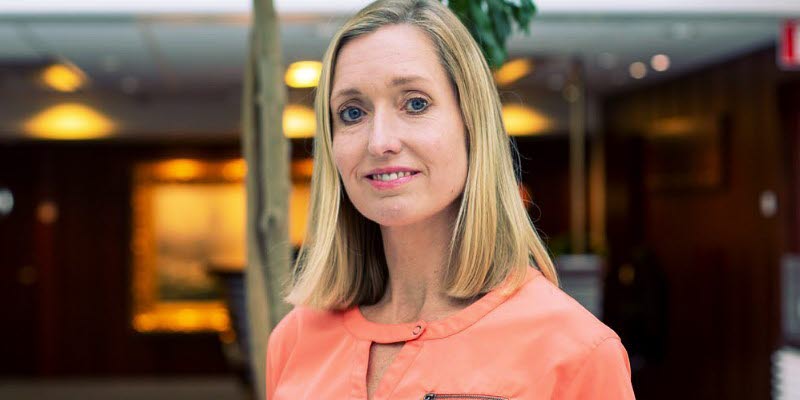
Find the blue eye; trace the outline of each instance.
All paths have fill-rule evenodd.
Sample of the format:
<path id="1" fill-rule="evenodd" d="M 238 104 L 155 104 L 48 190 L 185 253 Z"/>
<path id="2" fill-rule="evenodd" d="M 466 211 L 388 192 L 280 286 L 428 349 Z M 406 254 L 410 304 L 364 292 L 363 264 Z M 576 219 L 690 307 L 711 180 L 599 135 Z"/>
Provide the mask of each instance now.
<path id="1" fill-rule="evenodd" d="M 413 98 L 409 100 L 406 104 L 406 110 L 413 113 L 417 113 L 423 111 L 429 105 L 428 101 L 422 98 L 416 97 L 418 98 Z"/>
<path id="2" fill-rule="evenodd" d="M 340 117 L 344 122 L 350 123 L 357 122 L 363 115 L 363 111 L 356 107 L 348 107 L 340 112 Z"/>

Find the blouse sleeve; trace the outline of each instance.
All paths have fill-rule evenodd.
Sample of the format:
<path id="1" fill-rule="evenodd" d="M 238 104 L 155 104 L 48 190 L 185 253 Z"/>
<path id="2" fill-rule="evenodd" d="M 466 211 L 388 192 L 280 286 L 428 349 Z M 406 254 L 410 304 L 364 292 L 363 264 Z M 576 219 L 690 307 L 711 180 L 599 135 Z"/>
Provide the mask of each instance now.
<path id="1" fill-rule="evenodd" d="M 268 341 L 266 355 L 266 399 L 269 400 L 273 399 L 278 383 L 280 377 L 289 356 L 293 350 L 297 334 L 297 325 L 295 321 L 295 312 L 289 312 L 271 332 Z"/>
<path id="2" fill-rule="evenodd" d="M 559 389 L 559 395 L 554 398 L 563 400 L 580 399 L 608 400 L 629 399 L 635 399 L 631 383 L 630 367 L 626 351 L 620 341 L 616 338 L 607 338 L 595 347 L 577 368 L 577 371 L 572 379 L 565 382 Z"/>

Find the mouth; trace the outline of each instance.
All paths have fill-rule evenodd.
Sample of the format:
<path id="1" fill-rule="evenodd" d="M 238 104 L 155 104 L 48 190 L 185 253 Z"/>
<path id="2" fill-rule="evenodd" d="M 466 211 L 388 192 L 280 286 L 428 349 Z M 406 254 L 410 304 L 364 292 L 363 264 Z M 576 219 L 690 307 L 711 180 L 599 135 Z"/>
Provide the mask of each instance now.
<path id="1" fill-rule="evenodd" d="M 366 178 L 378 182 L 389 182 L 397 180 L 415 175 L 419 173 L 418 171 L 395 171 L 397 172 L 383 173 L 379 173 L 367 175 Z"/>
<path id="2" fill-rule="evenodd" d="M 405 166 L 393 166 L 389 167 L 374 169 L 368 172 L 364 177 L 369 184 L 375 189 L 380 191 L 393 190 L 404 187 L 417 178 L 414 178 L 422 172 Z"/>

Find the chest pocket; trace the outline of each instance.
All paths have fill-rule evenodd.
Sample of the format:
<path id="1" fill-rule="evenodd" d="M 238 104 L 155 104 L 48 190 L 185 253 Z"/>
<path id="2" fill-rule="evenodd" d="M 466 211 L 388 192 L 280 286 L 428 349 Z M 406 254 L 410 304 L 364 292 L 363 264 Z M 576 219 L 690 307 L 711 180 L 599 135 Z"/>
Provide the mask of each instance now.
<path id="1" fill-rule="evenodd" d="M 459 393 L 426 393 L 422 399 L 423 400 L 491 400 L 508 400 L 508 398 L 504 397 L 485 394 Z"/>

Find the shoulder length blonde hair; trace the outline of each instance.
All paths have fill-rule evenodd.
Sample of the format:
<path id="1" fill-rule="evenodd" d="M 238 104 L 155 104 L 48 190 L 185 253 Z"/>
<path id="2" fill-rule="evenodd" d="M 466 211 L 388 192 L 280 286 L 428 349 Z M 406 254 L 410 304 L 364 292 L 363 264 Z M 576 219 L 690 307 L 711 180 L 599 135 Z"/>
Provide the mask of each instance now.
<path id="1" fill-rule="evenodd" d="M 508 278 L 508 292 L 522 285 L 528 265 L 535 265 L 550 281 L 559 284 L 551 258 L 529 218 L 520 196 L 512 162 L 511 147 L 501 117 L 501 105 L 491 72 L 478 46 L 464 26 L 448 8 L 435 0 L 379 0 L 362 9 L 335 34 L 325 55 L 315 103 L 318 132 L 314 142 L 314 163 L 311 187 L 311 203 L 306 237 L 297 259 L 292 286 L 286 300 L 293 304 L 331 310 L 378 302 L 386 289 L 388 273 L 379 226 L 359 213 L 353 206 L 344 190 L 333 159 L 331 117 L 329 100 L 338 52 L 349 41 L 388 25 L 409 24 L 422 30 L 430 39 L 457 94 L 467 133 L 468 173 L 450 243 L 444 282 L 446 293 L 455 298 L 470 298 L 489 291 Z"/>

